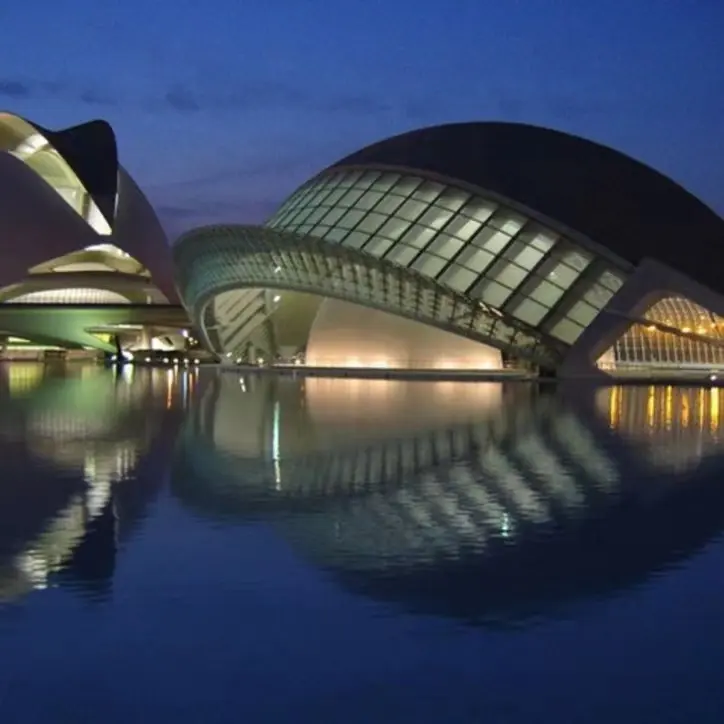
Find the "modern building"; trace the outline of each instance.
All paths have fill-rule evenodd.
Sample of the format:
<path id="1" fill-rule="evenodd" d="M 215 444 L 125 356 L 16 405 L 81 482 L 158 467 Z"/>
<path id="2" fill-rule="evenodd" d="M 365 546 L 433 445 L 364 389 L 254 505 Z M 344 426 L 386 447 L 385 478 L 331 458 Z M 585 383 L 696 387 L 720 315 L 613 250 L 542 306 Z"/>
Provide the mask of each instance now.
<path id="1" fill-rule="evenodd" d="M 0 244 L 3 260 L 0 270 L 0 331 L 4 352 L 47 347 L 114 349 L 110 336 L 121 336 L 124 347 L 152 346 L 155 336 L 163 346 L 178 344 L 178 326 L 188 323 L 183 310 L 178 306 L 168 241 L 156 214 L 137 184 L 119 163 L 115 134 L 108 122 L 97 120 L 59 131 L 48 130 L 15 115 L 0 113 Z"/>
<path id="2" fill-rule="evenodd" d="M 173 246 L 178 288 L 184 303 L 210 348 L 220 356 L 248 361 L 295 360 L 315 367 L 493 369 L 512 366 L 565 375 L 646 371 L 713 371 L 724 366 L 724 284 L 717 263 L 724 248 L 724 220 L 671 179 L 621 153 L 579 137 L 530 125 L 494 122 L 454 124 L 416 130 L 373 144 L 329 166 L 294 192 L 263 226 L 210 226 L 185 233 Z"/>

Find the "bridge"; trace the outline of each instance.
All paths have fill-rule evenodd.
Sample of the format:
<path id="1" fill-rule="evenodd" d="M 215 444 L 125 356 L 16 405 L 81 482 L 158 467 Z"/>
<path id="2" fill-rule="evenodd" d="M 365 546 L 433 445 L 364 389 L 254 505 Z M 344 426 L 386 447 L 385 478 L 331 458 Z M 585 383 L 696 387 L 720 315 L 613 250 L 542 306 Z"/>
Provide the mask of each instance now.
<path id="1" fill-rule="evenodd" d="M 0 305 L 0 333 L 29 340 L 39 344 L 69 348 L 90 348 L 105 352 L 116 352 L 116 347 L 112 341 L 106 341 L 97 335 L 117 334 L 129 326 L 151 327 L 176 330 L 189 327 L 189 317 L 181 305 L 161 304 L 37 304 L 5 303 Z"/>

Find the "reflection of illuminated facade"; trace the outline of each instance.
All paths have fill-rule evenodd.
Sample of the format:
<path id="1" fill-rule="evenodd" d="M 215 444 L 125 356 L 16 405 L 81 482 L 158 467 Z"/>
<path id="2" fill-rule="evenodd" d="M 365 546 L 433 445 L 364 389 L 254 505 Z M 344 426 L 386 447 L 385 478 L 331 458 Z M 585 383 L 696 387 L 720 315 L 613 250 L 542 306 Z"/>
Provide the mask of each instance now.
<path id="1" fill-rule="evenodd" d="M 95 319 L 93 334 L 86 327 L 76 328 L 73 323 L 43 325 L 44 312 L 39 309 L 25 316 L 18 305 L 166 305 L 176 298 L 166 237 L 150 204 L 128 173 L 119 165 L 115 135 L 107 122 L 94 121 L 61 131 L 49 131 L 13 115 L 0 112 L 0 177 L 4 191 L 0 200 L 0 246 L 5 244 L 0 279 L 0 330 L 14 356 L 37 349 L 37 345 L 102 348 L 109 330 L 97 329 L 104 319 Z"/>
<path id="2" fill-rule="evenodd" d="M 387 381 L 354 381 L 354 393 L 348 380 L 263 381 L 257 378 L 237 379 L 227 373 L 215 379 L 198 399 L 183 437 L 173 483 L 174 492 L 188 505 L 214 516 L 251 516 L 263 509 L 301 551 L 357 590 L 402 601 L 415 608 L 452 611 L 469 617 L 505 616 L 598 590 L 630 585 L 700 544 L 724 524 L 724 491 L 706 482 L 707 439 L 718 435 L 718 421 L 707 411 L 705 426 L 693 425 L 689 437 L 678 437 L 674 425 L 666 425 L 666 388 L 654 402 L 656 426 L 630 417 L 645 445 L 669 446 L 678 439 L 678 450 L 665 464 L 637 452 L 642 443 L 619 423 L 609 426 L 609 415 L 631 416 L 640 402 L 636 388 L 615 387 L 612 402 L 601 393 L 586 406 L 586 393 L 572 389 L 573 407 L 560 397 L 538 397 L 531 387 L 523 397 L 509 397 L 505 388 L 483 408 L 471 401 L 466 383 L 441 383 L 452 388 L 448 410 L 433 412 L 438 383 L 395 383 L 408 394 L 381 392 Z M 356 393 L 379 402 L 365 423 L 363 407 L 349 403 Z M 643 547 L 637 543 L 643 525 L 651 535 Z M 464 589 L 466 600 L 456 600 L 455 581 Z M 471 579 L 480 581 L 480 595 L 471 595 Z M 631 546 L 623 563 L 613 552 Z M 514 572 L 526 570 L 525 582 Z"/>
<path id="3" fill-rule="evenodd" d="M 724 317 L 723 287 L 707 263 L 712 248 L 724 240 L 724 221 L 673 181 L 614 150 L 562 133 L 520 124 L 471 123 L 420 129 L 371 145 L 326 168 L 291 195 L 263 227 L 213 226 L 188 232 L 173 247 L 180 294 L 213 351 L 239 360 L 293 360 L 317 367 L 467 369 L 488 370 L 516 363 L 569 374 L 665 369 L 670 372 L 717 368 L 721 354 L 715 314 Z M 681 254 L 681 233 L 696 247 Z"/>
<path id="4" fill-rule="evenodd" d="M 68 575 L 68 569 L 89 579 L 111 576 L 117 538 L 125 535 L 163 478 L 138 485 L 134 479 L 150 452 L 169 434 L 173 443 L 177 421 L 174 411 L 184 404 L 185 393 L 197 373 L 151 369 L 128 370 L 114 380 L 109 370 L 84 367 L 57 377 L 47 366 L 21 363 L 5 366 L 3 403 L 0 412 L 0 448 L 9 474 L 17 464 L 20 474 L 4 476 L 0 491 L 0 600 L 49 585 L 55 575 Z M 24 384 L 23 372 L 32 384 Z M 100 582 L 87 579 L 88 585 Z"/>

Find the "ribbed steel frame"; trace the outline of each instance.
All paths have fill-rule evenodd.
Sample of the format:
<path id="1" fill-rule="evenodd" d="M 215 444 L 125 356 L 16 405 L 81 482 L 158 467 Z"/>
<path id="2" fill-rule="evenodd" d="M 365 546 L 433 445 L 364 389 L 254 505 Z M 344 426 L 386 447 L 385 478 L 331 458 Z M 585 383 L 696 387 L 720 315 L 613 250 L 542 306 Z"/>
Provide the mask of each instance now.
<path id="1" fill-rule="evenodd" d="M 246 226 L 212 226 L 194 230 L 181 237 L 173 249 L 178 289 L 195 323 L 202 331 L 208 343 L 214 348 L 207 311 L 210 302 L 216 295 L 234 288 L 271 288 L 311 293 L 347 301 L 401 316 L 436 327 L 497 348 L 516 357 L 554 368 L 565 354 L 566 345 L 484 303 L 454 291 L 415 271 L 358 251 L 312 237 L 260 227 Z"/>

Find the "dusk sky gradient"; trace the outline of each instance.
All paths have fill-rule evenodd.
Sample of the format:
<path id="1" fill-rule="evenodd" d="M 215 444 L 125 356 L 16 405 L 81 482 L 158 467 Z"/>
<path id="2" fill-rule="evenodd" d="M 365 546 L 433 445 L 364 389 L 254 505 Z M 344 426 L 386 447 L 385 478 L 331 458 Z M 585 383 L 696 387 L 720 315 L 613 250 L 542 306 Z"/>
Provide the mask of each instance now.
<path id="1" fill-rule="evenodd" d="M 260 222 L 301 182 L 335 160 L 375 140 L 423 125 L 470 120 L 507 120 L 539 124 L 578 134 L 614 147 L 668 174 L 724 215 L 724 2 L 717 0 L 373 0 L 214 0 L 203 3 L 190 0 L 34 0 L 32 4 L 6 3 L 1 8 L 0 107 L 54 129 L 96 118 L 108 119 L 117 133 L 121 160 L 154 203 L 170 234 L 211 221 Z"/>

